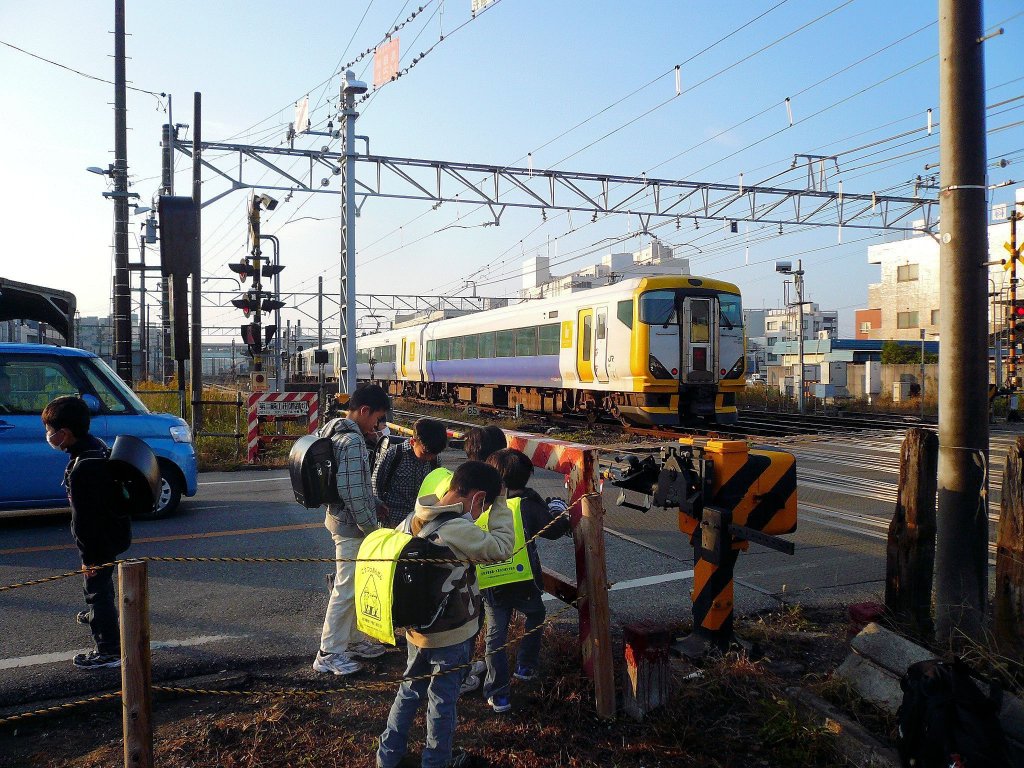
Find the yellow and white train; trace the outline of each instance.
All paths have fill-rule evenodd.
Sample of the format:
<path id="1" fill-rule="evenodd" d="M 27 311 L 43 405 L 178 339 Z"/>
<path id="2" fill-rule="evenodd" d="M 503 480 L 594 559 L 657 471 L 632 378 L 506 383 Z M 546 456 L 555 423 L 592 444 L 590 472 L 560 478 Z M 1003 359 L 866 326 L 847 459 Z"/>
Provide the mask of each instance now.
<path id="1" fill-rule="evenodd" d="M 677 425 L 701 419 L 729 425 L 738 419 L 734 395 L 744 387 L 744 338 L 740 292 L 735 285 L 717 280 L 683 275 L 636 278 L 589 290 L 363 336 L 357 339 L 357 379 L 381 384 L 393 395 L 506 408 L 521 405 L 524 410 L 541 413 L 580 413 L 593 418 L 606 413 L 635 424 Z M 324 345 L 330 354 L 326 375 L 332 378 L 339 362 L 339 344 Z M 315 371 L 312 348 L 298 353 L 302 360 L 294 370 Z"/>

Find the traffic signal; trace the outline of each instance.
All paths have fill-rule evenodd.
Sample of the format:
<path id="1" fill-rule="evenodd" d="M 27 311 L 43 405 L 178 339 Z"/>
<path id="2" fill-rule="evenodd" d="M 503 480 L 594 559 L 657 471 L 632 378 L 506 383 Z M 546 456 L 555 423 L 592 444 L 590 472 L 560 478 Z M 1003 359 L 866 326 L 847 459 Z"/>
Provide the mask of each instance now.
<path id="1" fill-rule="evenodd" d="M 244 294 L 240 299 L 233 299 L 231 302 L 235 307 L 241 309 L 245 317 L 249 316 L 250 312 L 255 311 L 259 305 L 259 299 L 251 292 Z"/>
<path id="2" fill-rule="evenodd" d="M 271 312 L 279 309 L 285 306 L 285 302 L 275 299 L 263 299 L 261 306 L 263 312 Z"/>
<path id="3" fill-rule="evenodd" d="M 276 333 L 277 329 L 277 325 L 268 325 L 264 327 L 265 339 L 265 346 L 269 346 L 272 339 Z"/>
<path id="4" fill-rule="evenodd" d="M 1013 306 L 1011 324 L 1012 322 L 1015 331 L 1024 331 L 1024 303 L 1018 303 Z"/>
<path id="5" fill-rule="evenodd" d="M 239 275 L 239 278 L 243 284 L 249 277 L 255 277 L 256 271 L 254 267 L 246 261 L 238 263 L 228 263 L 229 269 Z"/>

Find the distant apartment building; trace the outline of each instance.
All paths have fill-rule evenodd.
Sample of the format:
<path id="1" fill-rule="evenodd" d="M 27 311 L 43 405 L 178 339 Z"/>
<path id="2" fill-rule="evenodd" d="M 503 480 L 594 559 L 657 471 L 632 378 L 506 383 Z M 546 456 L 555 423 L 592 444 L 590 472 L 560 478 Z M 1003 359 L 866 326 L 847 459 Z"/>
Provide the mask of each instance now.
<path id="1" fill-rule="evenodd" d="M 931 236 L 922 235 L 868 247 L 868 263 L 880 265 L 880 282 L 868 286 L 867 307 L 856 312 L 857 339 L 919 340 L 923 332 L 928 339 L 937 337 L 940 330 L 940 299 L 939 242 Z M 1009 271 L 998 262 L 1007 255 L 1003 245 L 1009 241 L 1009 221 L 1001 221 L 988 226 L 988 261 L 996 263 L 988 265 L 989 296 L 988 309 L 989 333 L 1004 326 L 1010 283 Z M 1018 265 L 1019 274 L 1024 278 L 1024 267 Z"/>
<path id="2" fill-rule="evenodd" d="M 880 329 L 882 320 L 881 309 L 861 309 L 855 311 L 855 338 L 859 340 L 867 340 L 873 338 L 870 334 L 873 329 Z"/>
<path id="3" fill-rule="evenodd" d="M 798 336 L 799 316 L 798 307 L 783 308 L 743 309 L 744 325 L 747 338 L 747 372 L 764 372 L 768 366 L 780 364 L 779 357 L 771 352 L 777 342 L 797 341 Z M 804 306 L 802 333 L 798 337 L 803 339 L 836 339 L 838 335 L 838 312 L 834 310 L 822 310 L 816 302 Z"/>
<path id="4" fill-rule="evenodd" d="M 661 275 L 673 275 L 690 274 L 689 258 L 676 258 L 671 247 L 655 241 L 641 250 L 630 253 L 612 253 L 605 255 L 600 263 L 563 276 L 552 276 L 549 256 L 534 256 L 524 262 L 522 274 L 523 281 L 520 298 L 527 299 L 548 298 L 612 284 L 631 278 Z"/>

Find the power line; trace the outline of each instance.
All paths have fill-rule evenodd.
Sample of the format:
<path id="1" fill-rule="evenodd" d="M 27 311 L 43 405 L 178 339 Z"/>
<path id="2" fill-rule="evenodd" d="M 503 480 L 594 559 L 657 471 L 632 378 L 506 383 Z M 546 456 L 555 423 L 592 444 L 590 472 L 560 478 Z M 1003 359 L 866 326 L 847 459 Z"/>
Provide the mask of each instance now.
<path id="1" fill-rule="evenodd" d="M 93 75 L 89 74 L 31 52 L 6 41 L 0 40 L 0 44 L 36 59 L 50 64 L 88 79 L 112 85 L 114 85 L 113 81 Z M 126 89 L 147 94 L 159 99 L 166 98 L 167 94 L 162 92 L 157 92 L 128 85 Z"/>

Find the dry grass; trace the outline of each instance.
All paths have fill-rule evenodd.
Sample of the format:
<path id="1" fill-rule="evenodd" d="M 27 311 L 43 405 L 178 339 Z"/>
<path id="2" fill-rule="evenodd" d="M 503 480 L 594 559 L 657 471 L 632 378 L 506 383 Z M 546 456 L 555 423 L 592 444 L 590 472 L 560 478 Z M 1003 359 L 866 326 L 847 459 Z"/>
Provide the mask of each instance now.
<path id="1" fill-rule="evenodd" d="M 496 716 L 477 693 L 460 700 L 456 745 L 472 753 L 478 766 L 546 768 L 557 766 L 672 766 L 692 764 L 714 768 L 786 766 L 790 768 L 838 765 L 831 734 L 804 721 L 782 692 L 790 682 L 771 671 L 771 664 L 730 655 L 709 663 L 698 678 L 685 679 L 677 672 L 671 701 L 639 724 L 623 716 L 607 722 L 594 714 L 592 684 L 578 671 L 575 634 L 550 628 L 545 637 L 543 674 L 538 681 L 513 686 L 514 712 Z M 369 691 L 353 689 L 318 699 L 282 699 L 266 696 L 244 698 L 158 699 L 155 706 L 155 764 L 169 768 L 216 765 L 231 768 L 266 766 L 369 766 L 393 696 L 392 690 Z M 120 708 L 110 707 L 92 713 L 30 722 L 15 736 L 0 730 L 0 766 L 99 768 L 120 763 Z M 304 671 L 281 670 L 254 685 L 317 686 Z M 390 654 L 357 679 L 393 679 L 400 674 L 401 656 Z M 416 757 L 424 736 L 422 713 L 409 742 Z M 783 635 L 792 617 L 780 617 Z M 767 617 L 762 628 L 770 628 L 774 619 Z"/>

